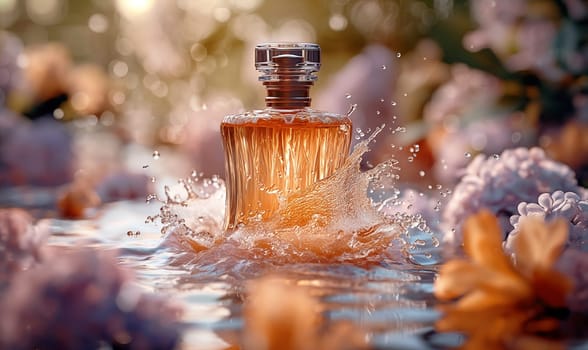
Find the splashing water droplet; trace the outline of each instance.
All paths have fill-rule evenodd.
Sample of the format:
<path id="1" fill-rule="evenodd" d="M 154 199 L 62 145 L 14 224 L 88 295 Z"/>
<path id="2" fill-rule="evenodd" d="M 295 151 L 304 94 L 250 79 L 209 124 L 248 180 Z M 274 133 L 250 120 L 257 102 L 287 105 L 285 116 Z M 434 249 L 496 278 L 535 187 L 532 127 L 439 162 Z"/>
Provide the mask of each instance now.
<path id="1" fill-rule="evenodd" d="M 349 109 L 347 113 L 346 114 L 347 116 L 351 116 L 351 114 L 355 112 L 357 108 L 357 104 L 352 104 Z"/>
<path id="2" fill-rule="evenodd" d="M 157 159 L 156 160 L 160 158 L 160 154 L 159 151 L 154 151 L 152 155 L 153 159 Z"/>

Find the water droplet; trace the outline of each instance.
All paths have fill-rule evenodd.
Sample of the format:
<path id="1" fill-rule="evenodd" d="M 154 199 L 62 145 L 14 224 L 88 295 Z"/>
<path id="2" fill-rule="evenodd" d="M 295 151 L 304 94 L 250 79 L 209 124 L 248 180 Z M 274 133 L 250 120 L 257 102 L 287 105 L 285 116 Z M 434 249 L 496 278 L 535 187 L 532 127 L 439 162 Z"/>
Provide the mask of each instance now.
<path id="1" fill-rule="evenodd" d="M 397 58 L 400 58 L 401 57 L 401 53 L 399 51 L 396 55 Z"/>
<path id="2" fill-rule="evenodd" d="M 127 236 L 133 236 L 133 231 L 127 231 Z"/>
<path id="3" fill-rule="evenodd" d="M 160 153 L 158 151 L 154 151 L 152 155 L 153 159 L 157 159 L 156 160 L 160 158 Z"/>
<path id="4" fill-rule="evenodd" d="M 419 176 L 424 177 L 426 175 L 425 171 L 421 170 L 420 172 L 419 170 Z"/>
<path id="5" fill-rule="evenodd" d="M 469 152 L 465 152 L 465 154 L 464 154 L 466 158 L 471 158 L 472 156 L 473 155 Z"/>
<path id="6" fill-rule="evenodd" d="M 143 165 L 142 168 L 145 169 L 149 167 L 149 165 Z"/>
<path id="7" fill-rule="evenodd" d="M 376 115 L 379 115 L 377 116 L 381 115 L 381 111 L 379 110 L 377 110 L 376 113 Z"/>
<path id="8" fill-rule="evenodd" d="M 339 126 L 339 130 L 344 133 L 345 133 L 349 131 L 349 126 L 346 124 L 342 124 Z"/>
<path id="9" fill-rule="evenodd" d="M 383 102 L 381 103 L 385 102 L 385 99 L 384 98 L 380 98 L 380 102 Z"/>
<path id="10" fill-rule="evenodd" d="M 352 95 L 348 93 L 346 93 L 345 96 L 345 98 L 349 100 L 350 98 L 351 100 Z"/>
<path id="11" fill-rule="evenodd" d="M 500 159 L 500 155 L 496 154 L 493 154 L 492 157 L 497 160 Z"/>
<path id="12" fill-rule="evenodd" d="M 424 246 L 426 245 L 426 241 L 421 239 L 416 239 L 418 240 L 415 240 L 414 244 L 420 246 Z"/>
<path id="13" fill-rule="evenodd" d="M 394 106 L 398 105 L 397 104 L 397 102 L 395 101 L 391 101 L 391 105 Z"/>
<path id="14" fill-rule="evenodd" d="M 153 184 L 154 183 L 156 182 L 156 177 L 151 177 L 150 180 Z"/>
<path id="15" fill-rule="evenodd" d="M 404 93 L 403 96 L 406 97 L 408 96 L 408 93 Z"/>
<path id="16" fill-rule="evenodd" d="M 64 116 L 64 111 L 62 109 L 58 108 L 54 110 L 53 114 L 54 118 L 59 120 L 63 118 Z"/>
<path id="17" fill-rule="evenodd" d="M 408 162 L 413 162 L 414 161 L 414 157 L 411 156 L 407 158 Z"/>
<path id="18" fill-rule="evenodd" d="M 347 116 L 351 116 L 351 114 L 355 112 L 357 108 L 357 104 L 352 104 L 349 109 L 347 113 L 346 114 Z"/>
<path id="19" fill-rule="evenodd" d="M 382 65 L 381 68 L 382 70 L 386 70 L 387 68 L 387 66 L 386 65 Z"/>

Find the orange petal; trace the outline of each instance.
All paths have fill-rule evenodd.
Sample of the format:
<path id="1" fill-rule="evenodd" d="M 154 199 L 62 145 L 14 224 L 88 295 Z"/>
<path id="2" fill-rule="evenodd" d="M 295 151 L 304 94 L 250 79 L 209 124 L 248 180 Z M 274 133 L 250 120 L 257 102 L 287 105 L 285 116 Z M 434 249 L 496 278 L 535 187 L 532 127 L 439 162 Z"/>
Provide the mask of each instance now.
<path id="1" fill-rule="evenodd" d="M 489 276 L 473 263 L 463 260 L 451 260 L 443 265 L 440 270 L 438 278 L 435 280 L 434 289 L 434 293 L 436 297 L 442 300 L 450 300 L 461 296 L 476 288 L 482 280 Z"/>
<path id="2" fill-rule="evenodd" d="M 546 223 L 542 218 L 529 216 L 521 218 L 520 227 L 520 233 L 514 239 L 514 249 L 517 265 L 520 271 L 529 277 L 534 268 L 538 267 L 545 268 L 550 268 L 560 256 L 568 237 L 568 224 L 562 219 L 558 219 L 550 223 Z"/>
<path id="3" fill-rule="evenodd" d="M 509 274 L 517 274 L 513 267 L 509 258 L 504 254 L 502 246 L 502 233 L 498 221 L 493 214 L 486 210 L 484 210 L 470 217 L 464 222 L 464 248 L 466 252 L 475 262 L 494 270 Z"/>
<path id="4" fill-rule="evenodd" d="M 557 271 L 544 269 L 536 269 L 533 273 L 533 285 L 538 297 L 546 304 L 552 307 L 565 307 L 567 303 L 567 297 L 573 288 L 573 284 L 569 277 Z"/>

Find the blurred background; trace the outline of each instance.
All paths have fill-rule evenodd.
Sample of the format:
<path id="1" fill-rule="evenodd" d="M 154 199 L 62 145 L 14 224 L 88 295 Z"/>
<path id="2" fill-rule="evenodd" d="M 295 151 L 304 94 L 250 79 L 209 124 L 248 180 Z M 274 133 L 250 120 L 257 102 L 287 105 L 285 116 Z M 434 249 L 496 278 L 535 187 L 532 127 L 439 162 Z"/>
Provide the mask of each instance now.
<path id="1" fill-rule="evenodd" d="M 24 187 L 46 188 L 56 192 L 62 215 L 77 216 L 76 207 L 122 199 L 144 198 L 162 176 L 186 177 L 194 170 L 208 176 L 224 174 L 219 125 L 224 115 L 263 107 L 264 90 L 253 66 L 254 44 L 269 41 L 311 41 L 321 45 L 323 65 L 313 92 L 313 107 L 345 114 L 353 104 L 358 106 L 352 115 L 357 139 L 364 138 L 380 126 L 386 125 L 362 163 L 365 169 L 393 156 L 401 163 L 400 181 L 422 188 L 454 185 L 473 156 L 481 153 L 496 157 L 507 148 L 541 146 L 548 155 L 571 166 L 584 186 L 588 179 L 588 0 L 320 0 L 0 0 L 0 190 L 1 203 L 24 199 L 13 192 Z"/>

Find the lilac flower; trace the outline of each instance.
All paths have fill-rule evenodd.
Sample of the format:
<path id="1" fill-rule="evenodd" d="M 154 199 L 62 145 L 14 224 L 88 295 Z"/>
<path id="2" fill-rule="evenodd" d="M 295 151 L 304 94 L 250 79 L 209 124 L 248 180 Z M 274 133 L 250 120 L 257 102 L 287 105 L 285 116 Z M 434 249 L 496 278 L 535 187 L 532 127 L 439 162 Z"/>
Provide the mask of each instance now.
<path id="1" fill-rule="evenodd" d="M 567 166 L 547 158 L 543 150 L 539 148 L 518 148 L 504 151 L 498 158 L 478 155 L 466 169 L 464 176 L 456 187 L 453 196 L 446 206 L 443 215 L 444 223 L 451 231 L 445 238 L 448 242 L 461 242 L 460 224 L 469 216 L 484 208 L 488 209 L 498 217 L 501 222 L 503 232 L 509 232 L 512 228 L 508 220 L 516 211 L 517 205 L 521 202 L 532 202 L 542 193 L 560 190 L 568 192 L 576 192 L 580 191 L 573 171 Z"/>
<path id="2" fill-rule="evenodd" d="M 21 209 L 0 209 L 0 285 L 16 273 L 29 267 L 39 260 L 39 249 L 44 242 L 47 235 L 45 230 L 40 226 L 34 226 L 32 217 L 25 211 Z"/>
<path id="3" fill-rule="evenodd" d="M 540 194 L 536 203 L 531 203 L 523 202 L 519 203 L 518 208 L 519 215 L 514 215 L 510 218 L 510 222 L 514 228 L 510 233 L 506 242 L 506 249 L 512 249 L 513 241 L 519 232 L 519 224 L 521 217 L 532 216 L 539 216 L 543 218 L 547 221 L 551 221 L 555 218 L 561 217 L 569 221 L 569 231 L 568 246 L 578 249 L 588 251 L 588 245 L 585 245 L 585 240 L 588 239 L 588 200 L 583 199 L 575 192 L 564 192 L 559 190 L 550 194 L 546 193 Z"/>
<path id="4" fill-rule="evenodd" d="M 48 119 L 44 119 L 36 122 L 16 127 L 7 139 L 3 140 L 0 152 L 0 163 L 4 163 L 6 170 L 0 178 L 0 185 L 29 185 L 50 186 L 59 185 L 69 182 L 73 177 L 74 160 L 72 148 L 72 138 L 70 133 L 62 123 Z"/>
<path id="5" fill-rule="evenodd" d="M 0 105 L 5 105 L 6 100 L 11 90 L 22 84 L 22 73 L 17 63 L 19 55 L 23 52 L 23 47 L 22 43 L 16 36 L 4 31 L 0 31 Z"/>
<path id="6" fill-rule="evenodd" d="M 448 184 L 455 185 L 464 173 L 471 156 L 480 153 L 488 155 L 495 155 L 499 154 L 505 150 L 514 146 L 528 143 L 529 136 L 525 135 L 523 130 L 516 127 L 516 122 L 511 118 L 501 116 L 494 118 L 487 118 L 476 120 L 460 128 L 449 130 L 447 134 L 435 149 L 437 161 L 434 166 L 434 171 L 437 179 L 444 184 Z M 513 136 L 517 134 L 522 136 L 516 140 Z"/>
<path id="7" fill-rule="evenodd" d="M 574 290 L 568 298 L 568 305 L 572 311 L 579 312 L 588 312 L 588 253 L 573 249 L 567 249 L 562 255 L 556 265 L 557 269 L 564 273 L 573 280 Z"/>
<path id="8" fill-rule="evenodd" d="M 571 18 L 575 20 L 580 20 L 584 19 L 588 17 L 588 2 L 581 0 L 563 0 L 564 3 L 567 9 L 568 14 Z"/>
<path id="9" fill-rule="evenodd" d="M 178 341 L 178 329 L 175 317 L 177 312 L 159 298 L 143 295 L 132 282 L 128 273 L 120 268 L 110 253 L 79 249 L 67 252 L 59 251 L 41 265 L 15 276 L 0 302 L 0 348 L 21 349 L 43 348 L 68 349 L 97 348 L 102 341 L 114 347 L 123 347 L 131 349 L 173 349 Z"/>
<path id="10" fill-rule="evenodd" d="M 454 118 L 473 113 L 478 113 L 484 107 L 492 106 L 500 96 L 502 89 L 501 83 L 499 79 L 489 74 L 475 69 L 472 69 L 462 64 L 457 64 L 451 67 L 451 79 L 434 92 L 430 102 L 425 107 L 423 113 L 424 118 L 428 123 L 441 124 L 449 127 L 452 123 Z"/>
<path id="11" fill-rule="evenodd" d="M 557 4 L 547 2 L 543 6 L 532 7 L 529 0 L 471 0 L 472 15 L 479 24 L 479 28 L 464 37 L 464 45 L 467 50 L 477 51 L 483 48 L 490 48 L 503 62 L 507 68 L 513 71 L 533 71 L 542 77 L 551 81 L 559 81 L 565 76 L 565 72 L 558 66 L 552 44 L 556 37 L 558 29 L 558 19 L 545 13 L 558 13 Z"/>

